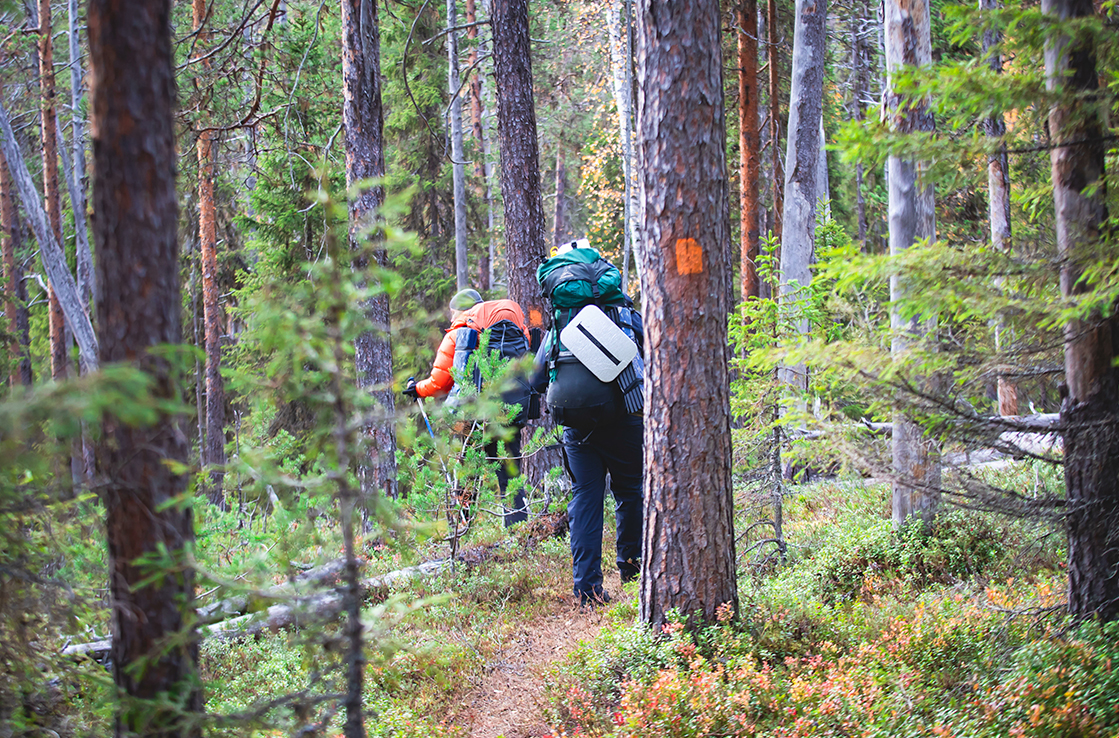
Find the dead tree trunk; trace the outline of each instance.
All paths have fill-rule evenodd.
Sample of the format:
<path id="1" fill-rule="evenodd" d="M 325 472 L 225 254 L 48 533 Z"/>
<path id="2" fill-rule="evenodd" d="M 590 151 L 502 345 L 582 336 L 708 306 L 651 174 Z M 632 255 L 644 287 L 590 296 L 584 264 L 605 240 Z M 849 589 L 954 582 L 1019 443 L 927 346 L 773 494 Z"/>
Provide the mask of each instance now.
<path id="1" fill-rule="evenodd" d="M 91 0 L 88 7 L 92 92 L 92 117 L 98 284 L 103 286 L 97 305 L 103 363 L 128 362 L 152 376 L 154 395 L 172 403 L 180 398 L 167 361 L 148 351 L 156 346 L 180 342 L 180 304 L 175 181 L 174 79 L 169 0 Z M 172 502 L 186 489 L 187 477 L 175 468 L 188 462 L 188 441 L 177 417 L 162 413 L 152 425 L 133 427 L 107 416 L 97 457 L 106 514 L 113 630 L 112 672 L 122 700 L 117 712 L 116 736 L 198 736 L 197 719 L 203 703 L 196 672 L 197 648 L 194 637 L 180 638 L 193 596 L 193 571 L 180 558 L 194 540 L 191 509 Z M 167 556 L 180 565 L 158 578 L 144 558 L 160 560 Z"/>
<path id="2" fill-rule="evenodd" d="M 348 186 L 370 178 L 380 180 L 385 174 L 379 33 L 376 0 L 342 0 L 344 121 Z M 392 357 L 389 333 L 389 305 L 387 292 L 381 291 L 361 305 L 374 329 L 359 336 L 355 343 L 355 363 L 358 385 L 370 391 L 378 399 L 379 410 L 366 427 L 367 449 L 358 466 L 362 495 L 368 500 L 378 493 L 394 499 L 397 494 L 394 430 L 395 400 L 392 390 Z M 350 204 L 350 243 L 356 269 L 364 271 L 370 261 L 382 267 L 388 263 L 383 242 L 374 234 L 379 210 L 384 200 L 384 188 L 379 183 L 362 191 Z"/>
<path id="3" fill-rule="evenodd" d="M 69 49 L 71 94 L 71 127 L 73 152 L 68 183 L 76 237 L 77 282 L 78 290 L 83 307 L 89 310 L 93 296 L 96 291 L 86 211 L 85 123 L 82 108 L 84 74 L 81 61 L 78 0 L 68 0 Z"/>
<path id="4" fill-rule="evenodd" d="M 795 323 L 800 336 L 807 336 L 809 324 L 800 306 L 812 277 L 810 267 L 814 246 L 819 165 L 825 48 L 826 5 L 823 0 L 797 0 L 796 7 L 785 175 L 780 266 L 780 297 L 782 313 Z M 804 364 L 782 367 L 780 380 L 800 392 L 807 392 L 807 371 Z"/>
<path id="5" fill-rule="evenodd" d="M 641 0 L 638 5 L 639 144 L 642 152 L 645 203 L 642 244 L 643 302 L 646 335 L 645 512 L 640 618 L 659 627 L 671 609 L 679 609 L 693 625 L 715 622 L 721 607 L 738 613 L 733 531 L 727 326 L 732 291 L 719 2 L 715 0 Z"/>
<path id="6" fill-rule="evenodd" d="M 538 143 L 532 81 L 527 0 L 493 0 L 491 19 L 494 49 L 499 143 L 501 163 L 501 187 L 505 210 L 506 257 L 508 264 L 508 296 L 522 306 L 530 327 L 546 329 L 550 326 L 548 312 L 535 277 L 537 266 L 545 259 L 545 221 L 541 192 Z M 559 464 L 558 453 L 538 453 L 525 461 L 523 470 L 530 485 L 541 486 L 547 470 Z M 548 428 L 555 427 L 548 415 L 526 427 L 530 435 L 539 427 Z"/>
<path id="7" fill-rule="evenodd" d="M 758 193 L 760 152 L 760 133 L 758 127 L 758 37 L 756 0 L 742 0 L 737 8 L 738 26 L 738 76 L 740 137 L 740 211 L 741 297 L 743 301 L 761 296 L 756 264 L 760 246 L 760 236 L 758 223 L 759 203 Z"/>
<path id="8" fill-rule="evenodd" d="M 784 177 L 781 171 L 780 142 L 780 105 L 779 68 L 780 56 L 778 44 L 779 31 L 777 20 L 777 0 L 767 0 L 768 66 L 768 79 L 769 115 L 771 150 L 771 180 L 773 191 L 773 209 L 774 219 L 772 234 L 780 243 L 782 233 L 783 201 L 784 197 L 783 188 Z"/>
<path id="9" fill-rule="evenodd" d="M 925 439 L 919 426 L 900 413 L 895 418 L 892 442 L 893 470 L 893 522 L 898 527 L 915 514 L 926 523 L 931 522 L 939 502 L 940 466 L 931 444 Z M 888 159 L 890 254 L 898 255 L 919 240 L 935 238 L 934 194 L 931 186 L 920 181 L 924 164 L 892 155 Z M 904 66 L 923 66 L 931 63 L 931 39 L 929 6 L 926 1 L 885 0 L 885 28 L 887 73 L 892 74 Z M 903 321 L 897 304 L 907 296 L 904 277 L 893 275 L 890 281 L 891 302 L 892 352 L 897 355 L 903 354 L 912 341 L 931 331 L 931 320 L 918 316 Z M 897 94 L 890 79 L 887 105 L 895 130 L 904 133 L 933 130 L 933 120 L 924 101 L 904 98 Z"/>
<path id="10" fill-rule="evenodd" d="M 992 246 L 998 251 L 1008 252 L 1012 245 L 1011 239 L 1009 163 L 1006 145 L 999 140 L 1005 135 L 1006 127 L 1002 113 L 984 120 L 984 133 L 994 141 L 1000 141 L 997 150 L 988 155 L 988 180 L 989 222 Z M 999 414 L 1003 416 L 1015 416 L 1019 414 L 1018 401 L 1018 386 L 1014 380 L 1000 372 L 997 381 L 997 393 Z M 982 52 L 994 72 L 1002 73 L 1002 59 L 997 47 L 1001 40 L 1001 34 L 993 30 L 986 30 L 982 40 Z M 995 331 L 996 349 L 1003 350 L 1007 341 L 1006 327 L 1001 320 L 996 323 Z M 997 0 L 979 0 L 980 9 L 989 13 L 994 12 L 998 6 Z M 1003 280 L 999 278 L 998 283 L 1002 287 Z"/>
<path id="11" fill-rule="evenodd" d="M 1064 446 L 1068 531 L 1069 610 L 1078 618 L 1097 616 L 1105 621 L 1119 618 L 1119 375 L 1114 363 L 1118 347 L 1119 317 L 1105 318 L 1098 312 L 1086 319 L 1069 321 L 1065 331 L 1065 385 L 1062 390 L 1061 424 L 1065 427 Z M 1089 38 L 1050 37 L 1045 48 L 1047 87 L 1062 96 L 1049 113 L 1049 129 L 1055 145 L 1050 152 L 1056 214 L 1056 237 L 1062 265 L 1060 279 L 1062 297 L 1074 302 L 1096 287 L 1082 279 L 1085 269 L 1099 258 L 1108 216 L 1104 195 L 1105 129 L 1097 103 L 1091 102 L 1099 86 L 1094 42 Z M 1093 0 L 1043 0 L 1042 11 L 1063 22 L 1093 16 Z"/>
<path id="12" fill-rule="evenodd" d="M 206 358 L 205 369 L 205 445 L 200 449 L 202 466 L 208 467 L 208 478 L 205 484 L 206 495 L 210 502 L 222 509 L 228 509 L 223 492 L 225 453 L 225 402 L 224 383 L 220 372 L 221 360 L 221 346 L 224 323 L 218 285 L 216 207 L 214 193 L 214 133 L 203 129 L 198 135 L 196 146 L 198 169 L 199 229 L 205 353 Z M 196 36 L 195 50 L 200 57 L 205 55 L 204 48 L 209 35 L 204 28 L 207 15 L 207 0 L 192 0 L 193 25 Z M 202 70 L 208 69 L 208 62 L 202 61 Z"/>
<path id="13" fill-rule="evenodd" d="M 448 58 L 448 85 L 450 100 L 448 113 L 451 148 L 454 214 L 456 289 L 461 290 L 469 286 L 468 254 L 466 214 L 465 168 L 463 146 L 461 81 L 459 67 L 457 26 L 456 0 L 446 0 L 447 28 L 446 38 Z"/>

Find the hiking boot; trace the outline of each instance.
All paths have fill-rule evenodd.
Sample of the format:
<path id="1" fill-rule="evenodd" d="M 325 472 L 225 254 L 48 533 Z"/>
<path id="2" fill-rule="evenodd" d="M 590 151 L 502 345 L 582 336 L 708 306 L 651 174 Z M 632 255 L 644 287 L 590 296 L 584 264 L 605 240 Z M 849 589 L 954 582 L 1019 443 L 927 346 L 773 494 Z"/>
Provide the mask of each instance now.
<path id="1" fill-rule="evenodd" d="M 630 582 L 638 580 L 640 576 L 640 569 L 638 568 L 623 565 L 619 565 L 620 580 L 623 585 Z"/>
<path id="2" fill-rule="evenodd" d="M 606 604 L 610 602 L 611 598 L 609 594 L 606 590 L 602 589 L 595 592 L 588 593 L 582 592 L 579 593 L 581 607 L 595 608 Z"/>

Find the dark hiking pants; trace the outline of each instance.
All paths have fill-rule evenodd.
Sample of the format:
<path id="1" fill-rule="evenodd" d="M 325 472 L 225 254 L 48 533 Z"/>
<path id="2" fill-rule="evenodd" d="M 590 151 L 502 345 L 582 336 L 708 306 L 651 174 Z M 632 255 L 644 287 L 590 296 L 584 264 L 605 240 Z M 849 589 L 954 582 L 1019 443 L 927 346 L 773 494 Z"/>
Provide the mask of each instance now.
<path id="1" fill-rule="evenodd" d="M 574 592 L 584 600 L 601 595 L 603 578 L 601 569 L 604 500 L 607 472 L 615 502 L 617 553 L 617 562 L 624 581 L 636 577 L 640 566 L 643 510 L 642 503 L 642 460 L 643 422 L 640 416 L 626 416 L 619 420 L 591 431 L 565 428 L 563 438 L 565 465 L 573 483 L 573 496 L 568 508 L 573 566 Z"/>
<path id="2" fill-rule="evenodd" d="M 498 459 L 494 462 L 504 513 L 504 521 L 505 527 L 510 527 L 515 523 L 527 520 L 528 516 L 523 491 L 518 490 L 513 500 L 512 507 L 508 506 L 506 495 L 509 480 L 520 475 L 521 435 L 521 430 L 517 428 L 511 439 L 505 442 L 505 452 L 502 458 L 498 458 L 499 442 L 495 439 L 486 444 L 484 449 L 487 459 Z"/>

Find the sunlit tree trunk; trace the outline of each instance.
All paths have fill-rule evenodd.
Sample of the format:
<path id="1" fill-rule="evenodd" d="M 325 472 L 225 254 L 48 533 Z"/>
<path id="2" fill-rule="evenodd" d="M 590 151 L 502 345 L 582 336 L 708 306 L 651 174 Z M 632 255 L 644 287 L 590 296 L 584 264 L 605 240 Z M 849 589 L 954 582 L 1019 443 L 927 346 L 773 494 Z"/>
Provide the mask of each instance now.
<path id="1" fill-rule="evenodd" d="M 810 266 L 814 245 L 819 167 L 825 48 L 826 5 L 823 0 L 797 0 L 796 6 L 786 159 L 780 265 L 780 292 L 781 310 L 787 319 L 795 322 L 799 334 L 808 335 L 809 323 L 798 303 L 804 299 L 811 277 Z M 804 364 L 781 367 L 781 380 L 801 393 L 807 391 L 807 371 Z"/>
<path id="2" fill-rule="evenodd" d="M 931 63 L 930 11 L 927 0 L 886 0 L 884 18 L 888 80 L 887 106 L 894 129 L 903 134 L 933 130 L 933 120 L 924 101 L 904 98 L 894 91 L 893 74 L 903 67 L 925 66 Z M 900 526 L 911 516 L 917 516 L 927 523 L 931 521 L 939 502 L 940 466 L 931 444 L 923 438 L 921 428 L 899 412 L 894 418 L 892 442 L 893 472 L 893 519 L 895 526 Z M 898 255 L 918 241 L 935 238 L 934 194 L 931 186 L 920 181 L 925 164 L 891 155 L 888 159 L 888 198 L 890 254 Z M 932 331 L 932 320 L 923 315 L 904 320 L 896 304 L 906 297 L 905 279 L 895 274 L 890 281 L 891 302 L 892 352 L 896 355 L 904 354 L 911 342 Z"/>
<path id="3" fill-rule="evenodd" d="M 642 152 L 645 204 L 641 255 L 646 364 L 645 437 L 645 522 L 641 579 L 640 618 L 656 627 L 664 623 L 670 610 L 679 609 L 693 625 L 714 622 L 722 605 L 737 613 L 732 497 L 727 325 L 732 289 L 719 2 L 715 0 L 640 0 L 638 7 L 638 142 Z"/>
<path id="4" fill-rule="evenodd" d="M 97 304 L 101 359 L 105 364 L 127 362 L 149 374 L 154 395 L 168 404 L 179 402 L 179 386 L 167 361 L 149 350 L 180 341 L 180 305 L 175 178 L 174 78 L 170 26 L 170 3 L 166 0 L 91 0 L 88 7 L 92 92 L 92 118 L 97 282 L 102 286 Z M 111 659 L 113 677 L 122 700 L 117 712 L 116 736 L 198 736 L 202 697 L 196 670 L 196 639 L 176 637 L 185 628 L 194 593 L 193 572 L 183 557 L 194 541 L 191 508 L 175 502 L 186 489 L 187 478 L 181 471 L 187 461 L 189 446 L 180 418 L 161 412 L 154 423 L 134 428 L 108 415 L 98 450 L 99 491 L 105 507 L 113 633 Z M 143 559 L 162 561 L 159 577 Z"/>
<path id="5" fill-rule="evenodd" d="M 738 32 L 738 78 L 740 134 L 739 138 L 740 158 L 740 209 L 741 297 L 743 301 L 760 295 L 756 261 L 759 254 L 760 236 L 758 223 L 759 196 L 760 132 L 758 126 L 758 47 L 757 0 L 742 0 L 737 8 Z"/>
<path id="6" fill-rule="evenodd" d="M 1069 321 L 1065 330 L 1065 385 L 1062 389 L 1061 423 L 1063 427 L 1068 538 L 1069 610 L 1079 618 L 1097 616 L 1106 621 L 1119 618 L 1119 370 L 1114 363 L 1119 350 L 1119 320 L 1113 312 L 1107 319 L 1097 311 L 1085 319 Z M 1056 217 L 1056 238 L 1061 261 L 1060 287 L 1063 297 L 1072 302 L 1092 288 L 1083 278 L 1085 269 L 1098 259 L 1108 214 L 1105 202 L 1105 127 L 1095 96 L 1099 87 L 1094 40 L 1058 37 L 1048 39 L 1045 56 L 1048 89 L 1063 95 L 1049 113 L 1049 129 L 1054 145 L 1050 152 Z M 1043 0 L 1042 12 L 1062 21 L 1093 16 L 1093 0 Z"/>
<path id="7" fill-rule="evenodd" d="M 224 323 L 218 285 L 216 208 L 214 192 L 214 132 L 203 130 L 198 133 L 196 144 L 198 169 L 199 232 L 205 353 L 205 442 L 201 449 L 201 463 L 209 468 L 205 491 L 211 503 L 223 509 L 227 508 L 223 490 L 225 456 L 225 402 L 224 383 L 220 372 L 221 360 L 221 346 Z M 194 30 L 197 35 L 194 48 L 198 56 L 204 56 L 208 34 L 204 27 L 208 6 L 206 0 L 193 0 L 192 5 Z M 201 61 L 201 68 L 206 71 L 209 66 L 207 61 Z M 204 116 L 200 123 L 204 128 L 208 123 Z"/>
<path id="8" fill-rule="evenodd" d="M 454 29 L 457 25 L 456 0 L 446 0 L 446 7 L 448 32 L 446 36 L 448 59 L 448 84 L 450 103 L 448 112 L 451 147 L 454 217 L 456 283 L 456 289 L 460 290 L 469 286 L 468 251 L 466 214 L 465 168 L 463 144 L 462 115 L 462 95 L 458 51 L 458 34 Z"/>
<path id="9" fill-rule="evenodd" d="M 532 80 L 527 0 L 493 0 L 491 19 L 493 34 L 502 195 L 504 200 L 508 296 L 521 305 L 530 326 L 545 329 L 550 327 L 548 312 L 535 277 L 537 267 L 545 259 L 545 226 L 539 170 L 539 155 Z M 522 469 L 531 485 L 540 486 L 548 469 L 560 463 L 555 452 L 538 454 L 526 460 Z M 527 426 L 527 434 L 533 434 L 536 428 L 552 426 L 549 415 Z"/>
<path id="10" fill-rule="evenodd" d="M 375 0 L 342 0 L 343 43 L 343 85 L 347 183 L 351 186 L 362 180 L 383 178 L 385 173 L 379 32 Z M 396 447 L 392 420 L 395 413 L 395 402 L 392 390 L 392 358 L 389 334 L 389 296 L 382 291 L 361 305 L 375 329 L 360 336 L 355 343 L 355 364 L 358 384 L 372 393 L 378 399 L 379 413 L 366 428 L 370 451 L 358 465 L 362 494 L 368 498 L 378 493 L 395 498 L 397 493 L 395 451 Z M 387 255 L 382 242 L 373 233 L 384 196 L 383 186 L 366 187 L 350 204 L 350 239 L 357 269 L 364 270 L 370 260 L 382 267 L 387 264 Z"/>

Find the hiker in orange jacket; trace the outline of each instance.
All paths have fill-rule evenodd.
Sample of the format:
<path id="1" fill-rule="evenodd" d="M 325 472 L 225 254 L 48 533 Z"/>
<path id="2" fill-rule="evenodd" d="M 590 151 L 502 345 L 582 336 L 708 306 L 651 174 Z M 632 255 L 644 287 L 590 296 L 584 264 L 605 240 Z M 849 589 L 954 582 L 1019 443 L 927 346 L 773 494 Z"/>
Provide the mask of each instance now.
<path id="1" fill-rule="evenodd" d="M 415 399 L 446 396 L 457 391 L 454 372 L 462 382 L 470 355 L 477 347 L 478 335 L 491 328 L 490 347 L 520 345 L 517 355 L 527 351 L 531 339 L 521 307 L 514 301 L 508 299 L 483 301 L 479 293 L 471 288 L 457 293 L 450 302 L 452 314 L 451 324 L 440 344 L 430 376 L 418 382 L 413 378 L 409 378 L 404 394 Z M 506 452 L 513 462 L 512 474 L 505 458 L 497 456 L 499 448 L 497 439 L 490 440 L 485 447 L 486 456 L 496 461 L 496 469 L 501 497 L 505 497 L 508 481 L 513 476 L 519 475 L 521 446 L 519 425 L 524 422 L 515 420 L 516 430 L 505 446 Z M 527 510 L 523 492 L 517 492 L 512 509 L 505 507 L 505 527 L 527 519 Z M 522 417 L 537 417 L 523 412 Z"/>
<path id="2" fill-rule="evenodd" d="M 451 300 L 452 319 L 451 324 L 440 344 L 430 376 L 418 383 L 411 379 L 403 393 L 416 398 L 443 397 L 450 393 L 455 385 L 452 373 L 461 328 L 470 328 L 480 333 L 488 329 L 501 320 L 509 320 L 522 330 L 527 341 L 529 333 L 521 307 L 515 301 L 507 299 L 483 301 L 479 293 L 472 289 L 466 289 L 457 293 Z"/>

